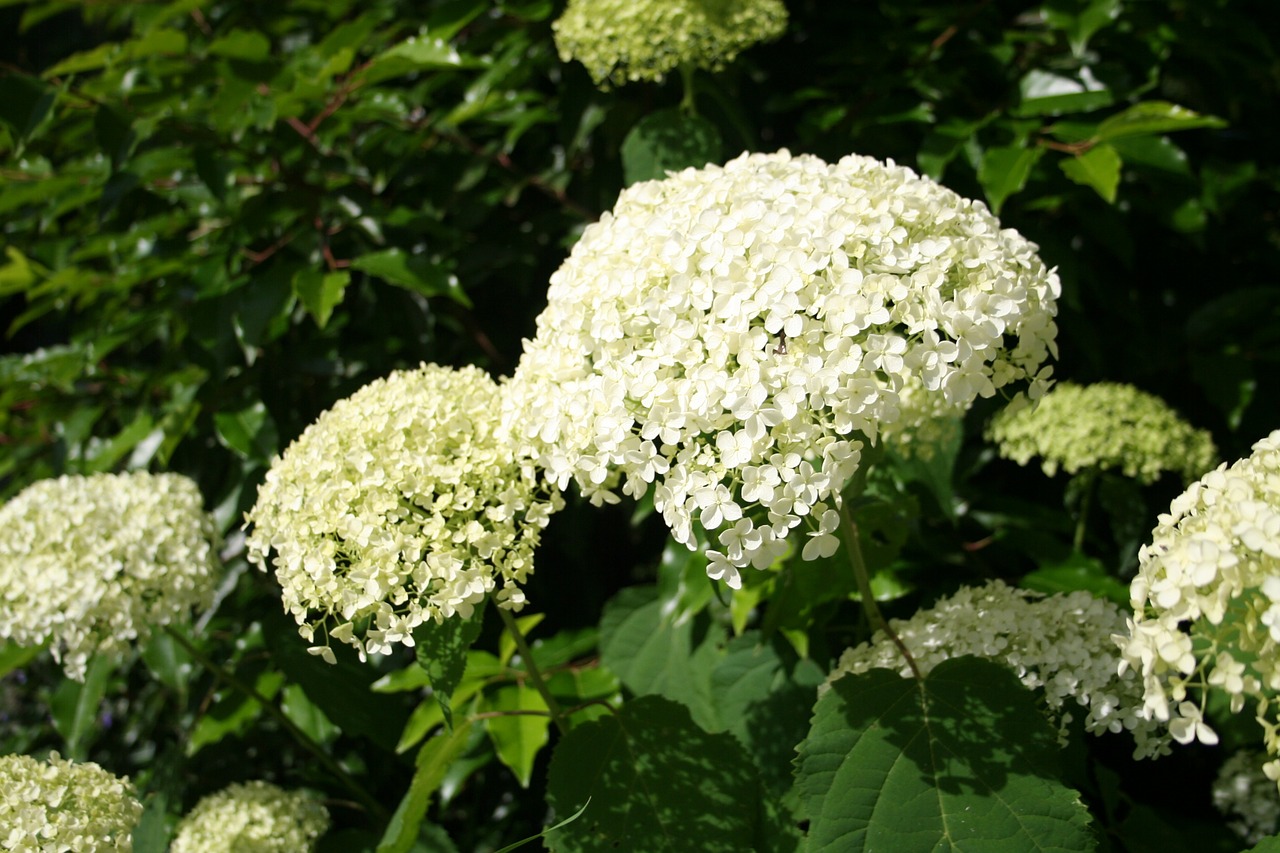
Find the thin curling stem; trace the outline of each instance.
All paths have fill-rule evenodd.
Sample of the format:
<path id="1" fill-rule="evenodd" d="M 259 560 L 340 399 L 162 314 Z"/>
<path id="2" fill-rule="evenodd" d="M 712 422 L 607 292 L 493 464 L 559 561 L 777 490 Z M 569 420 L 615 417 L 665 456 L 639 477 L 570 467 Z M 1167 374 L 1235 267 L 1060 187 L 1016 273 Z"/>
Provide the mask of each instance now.
<path id="1" fill-rule="evenodd" d="M 526 666 L 527 672 L 534 687 L 543 698 L 558 730 L 563 735 L 569 733 L 562 710 L 550 692 L 535 662 L 530 648 L 515 619 L 507 609 L 498 606 L 497 610 L 514 641 Z"/>
<path id="2" fill-rule="evenodd" d="M 912 672 L 918 680 L 922 677 L 914 659 L 905 645 L 883 617 L 875 601 L 866 564 L 861 550 L 858 530 L 845 501 L 840 508 L 841 529 L 846 549 L 865 612 L 874 631 L 882 632 L 892 640 L 902 654 Z"/>
<path id="3" fill-rule="evenodd" d="M 300 728 L 272 701 L 200 650 L 190 639 L 169 625 L 165 625 L 164 630 L 198 662 L 217 679 L 226 683 L 234 689 L 258 702 L 260 706 L 279 722 L 302 747 L 314 755 L 327 770 L 332 773 L 364 808 L 378 820 L 384 821 L 390 818 L 384 807 L 373 798 L 317 743 L 304 731 Z"/>

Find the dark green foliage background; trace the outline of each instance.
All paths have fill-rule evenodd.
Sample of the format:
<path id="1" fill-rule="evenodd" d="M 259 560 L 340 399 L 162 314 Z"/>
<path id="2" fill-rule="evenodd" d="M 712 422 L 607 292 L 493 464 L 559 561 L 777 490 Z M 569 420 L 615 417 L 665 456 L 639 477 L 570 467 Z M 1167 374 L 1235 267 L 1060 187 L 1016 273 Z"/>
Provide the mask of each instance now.
<path id="1" fill-rule="evenodd" d="M 544 303 L 546 283 L 583 227 L 612 205 L 628 176 L 654 167 L 623 145 L 640 121 L 680 104 L 680 81 L 597 92 L 581 66 L 558 59 L 549 27 L 561 6 L 548 0 L 89 3 L 0 1 L 0 308 L 6 333 L 0 358 L 0 493 L 7 497 L 40 477 L 137 467 L 176 470 L 196 478 L 229 538 L 227 595 L 200 637 L 206 652 L 295 709 L 298 719 L 387 809 L 382 816 L 336 807 L 334 849 L 359 849 L 377 839 L 415 774 L 413 755 L 392 748 L 418 698 L 408 691 L 369 692 L 368 681 L 413 662 L 408 655 L 363 669 L 347 661 L 318 682 L 280 611 L 273 579 L 245 568 L 237 528 L 270 461 L 323 410 L 372 379 L 425 360 L 510 373 Z M 667 156 L 765 151 L 894 158 L 998 209 L 1003 223 L 1030 236 L 1061 275 L 1059 378 L 1131 382 L 1168 400 L 1234 459 L 1280 422 L 1280 198 L 1274 114 L 1280 95 L 1279 31 L 1269 4 L 1242 0 L 874 2 L 790 1 L 791 26 L 781 40 L 751 49 L 723 73 L 696 77 L 697 135 Z M 1106 491 L 1083 553 L 1072 555 L 1069 486 L 993 458 L 980 435 L 995 400 L 974 411 L 939 471 L 899 463 L 865 516 L 885 547 L 880 578 L 891 614 L 903 615 L 964 583 L 1066 566 L 1051 585 L 1123 591 L 1139 544 L 1181 483 Z M 158 835 L 202 794 L 255 775 L 345 795 L 261 713 L 185 663 L 183 649 L 157 641 L 136 667 L 111 673 L 85 700 L 44 658 L 19 662 L 0 685 L 0 751 L 70 750 L 131 774 L 148 791 Z M 564 632 L 594 628 L 615 592 L 656 578 L 664 531 L 640 506 L 597 511 L 573 502 L 550 528 L 528 596 L 546 617 L 534 634 L 572 649 L 550 666 L 597 662 L 594 632 L 575 647 Z M 1222 842 L 1205 802 L 1218 755 L 1189 750 L 1159 767 L 1132 764 L 1120 739 L 1079 746 L 1077 786 L 1111 849 L 1144 850 L 1142 826 L 1165 821 Z M 521 792 L 477 726 L 439 783 L 443 799 L 430 814 L 460 849 L 492 848 L 535 832 L 544 824 L 545 750 L 529 792 Z M 826 672 L 832 656 L 868 634 L 843 589 L 825 599 L 797 573 L 767 591 L 760 628 L 782 634 Z M 612 604 L 615 622 L 661 600 L 690 608 L 681 649 L 719 638 L 693 657 L 706 679 L 726 653 L 728 615 L 707 594 L 694 557 L 695 603 L 670 564 L 659 587 Z M 1099 128 L 1135 105 L 1168 102 L 1214 119 L 1152 123 L 1107 140 Z M 1183 800 L 1151 802 L 1143 787 L 1173 768 L 1193 779 Z M 642 674 L 610 638 L 624 686 L 691 677 L 675 670 Z M 343 705 L 343 690 L 370 697 L 362 718 Z M 494 649 L 500 626 L 490 618 L 476 647 Z M 1077 94 L 1044 95 L 1052 82 L 1076 81 Z M 666 698 L 702 689 L 687 681 Z"/>

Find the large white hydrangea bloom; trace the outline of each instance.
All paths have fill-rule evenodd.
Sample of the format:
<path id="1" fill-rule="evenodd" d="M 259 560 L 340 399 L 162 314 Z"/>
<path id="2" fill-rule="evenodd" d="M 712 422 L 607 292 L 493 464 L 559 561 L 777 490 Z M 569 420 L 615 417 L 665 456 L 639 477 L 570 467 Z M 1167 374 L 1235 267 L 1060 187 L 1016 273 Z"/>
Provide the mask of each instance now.
<path id="1" fill-rule="evenodd" d="M 50 642 L 52 653 L 72 679 L 83 680 L 88 658 L 97 652 L 117 656 L 134 643 L 145 641 L 154 628 L 185 618 L 191 609 L 209 606 L 218 564 L 215 527 L 196 484 L 182 475 L 133 473 L 62 477 L 33 483 L 0 508 L 0 637 L 28 646 Z"/>
<path id="2" fill-rule="evenodd" d="M 284 606 L 295 618 L 313 653 L 333 662 L 329 637 L 354 646 L 360 654 L 389 652 L 394 644 L 413 645 L 412 630 L 430 618 L 439 621 L 457 614 L 466 617 L 498 584 L 497 601 L 517 611 L 526 601 L 520 586 L 533 569 L 533 552 L 551 515 L 562 503 L 558 493 L 548 493 L 531 461 L 499 433 L 501 388 L 479 368 L 454 369 L 429 364 L 376 380 L 322 414 L 272 465 L 247 521 L 254 525 L 247 539 L 248 558 L 263 569 L 272 564 L 283 591 Z"/>
<path id="3" fill-rule="evenodd" d="M 233 785 L 201 799 L 179 824 L 169 853 L 310 853 L 330 825 L 329 811 L 316 798 L 305 792 L 290 792 L 263 780 Z"/>
<path id="4" fill-rule="evenodd" d="M 1233 713 L 1242 710 L 1248 698 L 1255 701 L 1267 748 L 1273 759 L 1280 755 L 1276 694 L 1280 687 L 1280 433 L 1279 429 L 1255 444 L 1249 457 L 1207 473 L 1173 501 L 1169 513 L 1160 515 L 1151 543 L 1139 551 L 1139 569 L 1130 590 L 1133 613 L 1127 632 L 1114 637 L 1122 650 L 1122 667 L 1133 666 L 1144 682 L 1146 714 L 1166 724 L 1177 741 L 1216 744 L 1218 736 L 1202 717 L 1208 690 L 1226 693 Z M 1280 759 L 1265 766 L 1268 777 L 1280 781 Z"/>
<path id="5" fill-rule="evenodd" d="M 1156 481 L 1163 472 L 1175 472 L 1188 483 L 1214 466 L 1217 461 L 1216 450 L 1209 432 L 1191 426 L 1162 399 L 1128 384 L 1101 382 L 1083 386 L 1062 381 L 1041 399 L 1035 407 L 1014 405 L 997 414 L 987 429 L 988 438 L 997 443 L 1001 456 L 1025 465 L 1034 457 L 1039 457 L 1045 474 L 1052 477 L 1060 467 L 1069 475 L 1088 468 L 1121 471 L 1124 475 L 1148 484 Z"/>
<path id="6" fill-rule="evenodd" d="M 742 50 L 758 42 L 778 37 L 786 28 L 787 10 L 780 0 L 574 0 L 570 0 L 562 16 L 552 24 L 561 60 L 582 62 L 598 86 L 644 80 L 662 80 L 667 73 L 682 65 L 718 70 L 733 60 Z"/>
<path id="7" fill-rule="evenodd" d="M 911 654 L 922 676 L 947 659 L 971 655 L 1007 665 L 1028 688 L 1039 690 L 1064 735 L 1077 709 L 1084 714 L 1084 729 L 1096 734 L 1130 731 L 1135 739 L 1135 757 L 1148 757 L 1168 753 L 1168 738 L 1161 727 L 1143 715 L 1142 685 L 1136 677 L 1117 675 L 1119 659 L 1111 636 L 1125 623 L 1125 615 L 1117 605 L 1082 591 L 1045 597 L 1031 591 L 1010 587 L 998 580 L 980 587 L 964 589 L 905 620 L 893 620 L 890 626 Z M 879 631 L 870 642 L 845 651 L 820 691 L 840 677 L 880 668 L 891 669 L 908 678 L 913 674 L 896 643 Z"/>
<path id="8" fill-rule="evenodd" d="M 694 522 L 717 536 L 708 572 L 736 587 L 745 566 L 764 567 L 785 551 L 788 532 L 807 521 L 806 560 L 835 551 L 839 491 L 858 466 L 863 441 L 901 418 L 900 394 L 909 386 L 918 392 L 910 411 L 926 416 L 962 409 L 1014 382 L 1030 379 L 1034 396 L 1048 385 L 1047 357 L 1055 352 L 1057 276 L 1038 259 L 1035 246 L 1011 230 L 1002 230 L 987 208 L 894 164 L 854 155 L 833 164 L 785 152 L 742 156 L 724 166 L 690 170 L 627 188 L 612 211 L 590 226 L 551 281 L 549 301 L 513 378 L 511 425 L 532 444 L 541 465 L 560 488 L 573 479 L 595 501 L 610 500 L 621 476 L 623 492 L 639 497 L 653 485 L 655 505 L 681 543 L 695 547 Z M 924 404 L 922 395 L 937 395 L 943 405 Z"/>
<path id="9" fill-rule="evenodd" d="M 117 777 L 93 762 L 75 763 L 63 759 L 54 751 L 46 762 L 24 755 L 0 756 L 0 851 L 75 851 L 81 853 L 128 853 L 133 849 L 132 834 L 144 810 L 134 794 L 127 778 Z"/>

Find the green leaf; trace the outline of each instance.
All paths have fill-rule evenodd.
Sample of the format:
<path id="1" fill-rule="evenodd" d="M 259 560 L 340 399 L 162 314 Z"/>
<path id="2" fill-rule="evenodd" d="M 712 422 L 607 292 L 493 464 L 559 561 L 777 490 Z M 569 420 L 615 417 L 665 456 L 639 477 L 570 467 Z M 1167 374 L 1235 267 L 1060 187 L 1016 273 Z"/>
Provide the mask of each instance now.
<path id="1" fill-rule="evenodd" d="M 323 329 L 327 324 L 335 307 L 341 303 L 346 289 L 350 282 L 350 273 L 346 270 L 327 272 L 312 268 L 304 268 L 295 273 L 293 280 L 293 290 L 318 326 Z"/>
<path id="2" fill-rule="evenodd" d="M 701 116 L 691 115 L 676 106 L 649 114 L 634 126 L 624 140 L 620 151 L 627 185 L 643 181 L 664 178 L 669 171 L 679 171 L 689 167 L 701 168 L 710 163 L 720 163 L 723 157 L 721 136 L 715 126 Z"/>
<path id="3" fill-rule="evenodd" d="M 1169 132 L 1202 128 L 1221 128 L 1227 126 L 1227 122 L 1217 117 L 1204 115 L 1172 103 L 1161 101 L 1150 101 L 1139 103 L 1101 122 L 1096 133 L 1096 140 L 1103 141 L 1132 136 L 1154 135 Z"/>
<path id="4" fill-rule="evenodd" d="M 1070 113 L 1090 112 L 1111 105 L 1114 100 L 1112 93 L 1101 83 L 1095 79 L 1087 67 L 1082 71 L 1079 79 L 1050 73 L 1039 69 L 1030 70 L 1020 81 L 1021 100 L 1014 113 L 1020 116 L 1054 116 Z"/>
<path id="5" fill-rule="evenodd" d="M 190 676 L 192 657 L 167 631 L 154 633 L 142 653 L 142 658 L 151 674 L 159 681 L 172 689 L 180 691 L 185 690 Z"/>
<path id="6" fill-rule="evenodd" d="M 548 849 L 570 853 L 611 849 L 684 852 L 739 851 L 755 849 L 759 809 L 759 784 L 753 767 L 737 740 L 728 734 L 707 734 L 695 724 L 684 707 L 655 695 L 632 701 L 613 714 L 574 728 L 556 747 L 548 773 L 548 801 L 557 814 L 569 814 L 591 804 L 577 821 L 547 835 Z"/>
<path id="7" fill-rule="evenodd" d="M 439 703 L 446 726 L 453 727 L 450 698 L 461 682 L 467 666 L 467 652 L 479 635 L 483 622 L 483 605 L 480 605 L 468 620 L 457 616 L 437 622 L 433 620 L 423 623 L 414 630 L 415 655 L 418 665 L 426 674 L 434 695 Z"/>
<path id="8" fill-rule="evenodd" d="M 816 704 L 809 734 L 798 750 L 796 784 L 809 825 L 809 851 L 916 850 L 977 850 L 1014 853 L 1031 850 L 1082 851 L 1095 849 L 1087 812 L 1075 791 L 1059 781 L 1057 737 L 1037 699 L 1006 668 L 967 656 L 942 663 L 922 683 L 883 669 L 838 679 Z"/>
<path id="9" fill-rule="evenodd" d="M 205 747 L 214 745 L 229 737 L 242 735 L 248 732 L 264 711 L 259 701 L 235 689 L 228 689 L 206 712 L 200 716 L 186 743 L 186 752 L 188 756 L 194 755 Z M 251 683 L 258 694 L 269 700 L 273 699 L 284 682 L 284 676 L 276 670 L 267 669 L 259 671 Z M 243 672 L 237 672 L 238 676 L 245 681 L 250 681 Z"/>
<path id="10" fill-rule="evenodd" d="M 454 46 L 441 38 L 415 36 L 407 39 L 379 54 L 370 61 L 363 74 L 363 79 L 367 85 L 398 76 L 422 71 L 483 66 L 477 60 L 461 55 Z"/>
<path id="11" fill-rule="evenodd" d="M 1114 578 L 1101 561 L 1079 553 L 1074 553 L 1062 562 L 1046 564 L 1021 578 L 1019 586 L 1049 594 L 1082 590 L 1088 591 L 1096 597 L 1108 599 L 1121 606 L 1129 605 L 1129 587 Z"/>
<path id="12" fill-rule="evenodd" d="M 94 114 L 94 128 L 97 141 L 103 151 L 111 161 L 113 171 L 119 170 L 127 160 L 137 140 L 129 119 L 123 112 L 110 105 L 105 104 L 98 107 Z"/>
<path id="13" fill-rule="evenodd" d="M 722 654 L 727 634 L 723 626 L 711 620 L 706 612 L 677 618 L 652 587 L 633 587 L 622 590 L 606 604 L 600 626 L 600 649 L 602 663 L 617 675 L 624 685 L 636 695 L 657 694 L 684 704 L 699 724 L 709 731 L 721 729 L 712 698 L 711 675 Z"/>
<path id="14" fill-rule="evenodd" d="M 21 141 L 28 139 L 48 115 L 57 97 L 56 91 L 38 79 L 19 73 L 11 73 L 0 77 L 0 120 L 8 124 L 16 138 Z"/>
<path id="15" fill-rule="evenodd" d="M 459 757 L 466 746 L 472 725 L 469 719 L 448 732 L 429 739 L 419 750 L 415 764 L 415 772 L 409 788 L 392 817 L 377 848 L 377 853 L 408 853 L 416 842 L 423 818 L 430 803 L 431 796 L 438 790 L 450 765 Z"/>
<path id="16" fill-rule="evenodd" d="M 303 689 L 298 684 L 290 684 L 284 687 L 280 705 L 284 715 L 318 744 L 328 744 L 340 734 L 340 730 L 329 720 L 322 710 L 309 699 Z"/>
<path id="17" fill-rule="evenodd" d="M 215 429 L 220 442 L 246 460 L 255 461 L 269 461 L 276 452 L 279 444 L 279 435 L 273 419 L 262 401 L 258 400 L 246 408 L 235 412 L 219 412 L 214 417 Z"/>
<path id="18" fill-rule="evenodd" d="M 257 30 L 233 29 L 230 32 L 210 43 L 206 50 L 208 54 L 238 60 L 257 62 L 267 59 L 271 51 L 271 44 L 267 37 Z"/>
<path id="19" fill-rule="evenodd" d="M 493 717 L 486 720 L 486 728 L 501 762 L 513 772 L 522 788 L 528 789 L 537 755 L 549 740 L 550 718 L 547 714 L 548 706 L 537 690 L 524 684 L 501 687 L 488 701 L 488 710 L 502 712 L 538 712 L 534 714 L 522 713 Z"/>
<path id="20" fill-rule="evenodd" d="M 41 646 L 27 647 L 19 646 L 10 641 L 0 641 L 0 678 L 24 666 L 37 656 L 42 650 Z"/>
<path id="21" fill-rule="evenodd" d="M 1096 145 L 1072 158 L 1067 158 L 1060 161 L 1059 166 L 1069 179 L 1078 184 L 1093 188 L 1107 203 L 1114 203 L 1120 178 L 1122 160 L 1115 148 L 1109 145 Z"/>
<path id="22" fill-rule="evenodd" d="M 93 446 L 87 454 L 85 469 L 89 472 L 105 472 L 114 468 L 121 459 L 152 433 L 155 424 L 150 414 L 142 410 L 127 426 L 109 440 L 99 445 Z"/>
<path id="23" fill-rule="evenodd" d="M 54 727 L 65 742 L 64 757 L 83 762 L 87 756 L 88 746 L 97 734 L 98 715 L 110 679 L 115 669 L 115 662 L 105 655 L 91 657 L 87 667 L 84 682 L 77 682 L 67 677 L 52 694 L 49 710 Z"/>
<path id="24" fill-rule="evenodd" d="M 1074 55 L 1082 56 L 1090 38 L 1101 29 L 1109 25 L 1119 17 L 1122 7 L 1120 0 L 1087 0 L 1083 3 L 1078 0 L 1052 0 L 1043 7 L 1044 18 L 1049 25 L 1066 32 Z"/>
<path id="25" fill-rule="evenodd" d="M 1005 200 L 1024 188 L 1032 168 L 1043 154 L 1043 149 L 1017 146 L 990 148 L 984 153 L 978 177 L 993 211 L 998 214 Z"/>
<path id="26" fill-rule="evenodd" d="M 461 288 L 456 277 L 449 272 L 443 263 L 432 261 L 419 255 L 410 255 L 399 249 L 390 249 L 360 256 L 352 260 L 352 268 L 363 271 L 384 280 L 393 285 L 428 296 L 446 295 L 465 306 L 470 307 L 470 302 Z"/>

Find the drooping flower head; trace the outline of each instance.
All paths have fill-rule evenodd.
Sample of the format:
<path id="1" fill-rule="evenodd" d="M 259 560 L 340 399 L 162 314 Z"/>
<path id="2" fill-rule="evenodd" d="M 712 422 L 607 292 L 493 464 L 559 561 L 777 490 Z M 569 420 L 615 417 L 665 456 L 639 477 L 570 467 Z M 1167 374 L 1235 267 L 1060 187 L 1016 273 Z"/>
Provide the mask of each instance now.
<path id="1" fill-rule="evenodd" d="M 117 656 L 132 644 L 145 641 L 153 629 L 185 618 L 192 608 L 206 607 L 211 602 L 214 576 L 218 566 L 215 527 L 195 483 L 182 475 L 133 473 L 62 477 L 33 483 L 0 508 L 0 636 L 28 646 L 50 642 L 52 653 L 70 677 L 83 681 L 88 658 L 97 652 Z"/>
<path id="2" fill-rule="evenodd" d="M 957 411 L 1019 380 L 1032 380 L 1032 394 L 1042 391 L 1051 368 L 1041 367 L 1054 348 L 1057 277 L 1036 257 L 1034 244 L 1000 225 L 987 209 L 901 167 L 854 155 L 832 166 L 813 156 L 743 155 L 725 166 L 691 170 L 624 190 L 613 211 L 588 228 L 550 284 L 547 306 L 512 380 L 510 425 L 532 444 L 549 476 L 562 488 L 572 479 L 594 500 L 609 500 L 621 477 L 623 492 L 640 497 L 653 485 L 655 503 L 679 542 L 695 547 L 694 522 L 718 535 L 718 549 L 710 551 L 709 573 L 737 587 L 743 566 L 765 567 L 786 550 L 787 533 L 807 520 L 812 532 L 804 557 L 826 556 L 835 550 L 839 491 L 859 465 L 862 441 L 900 418 L 900 393 L 911 382 Z"/>
<path id="3" fill-rule="evenodd" d="M 1117 675 L 1119 658 L 1111 637 L 1126 621 L 1120 607 L 1082 591 L 1046 597 L 994 581 L 978 588 L 966 588 L 905 620 L 893 620 L 890 625 L 912 655 L 922 676 L 947 659 L 969 654 L 1009 666 L 1027 688 L 1038 689 L 1064 735 L 1077 708 L 1084 712 L 1084 729 L 1097 734 L 1127 730 L 1134 736 L 1136 757 L 1154 756 L 1167 752 L 1167 737 L 1161 727 L 1143 716 L 1142 686 L 1137 678 Z M 893 669 L 908 678 L 912 673 L 897 645 L 880 631 L 872 641 L 846 651 L 828 678 L 827 684 L 847 674 L 859 674 L 875 668 Z"/>
<path id="4" fill-rule="evenodd" d="M 329 813 L 323 804 L 306 792 L 290 792 L 262 780 L 233 785 L 201 799 L 179 824 L 169 853 L 310 853 L 330 825 Z"/>
<path id="5" fill-rule="evenodd" d="M 126 778 L 117 777 L 93 762 L 75 763 L 63 759 L 54 751 L 46 762 L 24 755 L 0 756 L 0 850 L 27 851 L 75 851 L 79 853 L 128 853 L 133 849 L 132 834 L 144 810 Z"/>
<path id="6" fill-rule="evenodd" d="M 322 414 L 272 465 L 247 521 L 254 525 L 247 539 L 248 558 L 264 570 L 270 561 L 282 588 L 284 605 L 301 626 L 300 633 L 312 642 L 317 628 L 365 653 L 387 653 L 395 643 L 413 646 L 412 630 L 426 620 L 471 615 L 473 608 L 500 584 L 496 597 L 501 605 L 518 610 L 526 600 L 520 587 L 533 568 L 533 552 L 543 529 L 562 499 L 542 486 L 532 463 L 499 433 L 500 387 L 480 369 L 425 365 L 374 381 Z M 333 661 L 327 638 L 310 650 Z"/>
<path id="7" fill-rule="evenodd" d="M 561 60 L 582 62 L 598 86 L 644 80 L 661 81 L 668 72 L 684 64 L 717 71 L 735 59 L 739 52 L 756 43 L 776 38 L 786 29 L 787 10 L 780 0 L 570 0 L 562 16 L 552 24 Z"/>
<path id="8" fill-rule="evenodd" d="M 1187 483 L 1212 468 L 1218 458 L 1209 432 L 1192 427 L 1158 397 L 1126 384 L 1104 382 L 1084 386 L 1061 382 L 1033 407 L 1016 404 L 998 414 L 988 427 L 988 438 L 998 444 L 1000 455 L 1025 466 L 1032 457 L 1040 457 L 1045 474 L 1052 477 L 1060 468 L 1070 475 L 1084 469 L 1115 470 L 1149 485 L 1165 471 L 1175 472 Z"/>
<path id="9" fill-rule="evenodd" d="M 1266 777 L 1263 769 L 1266 758 L 1265 754 L 1244 749 L 1235 753 L 1225 761 L 1213 783 L 1212 793 L 1214 804 L 1220 813 L 1227 817 L 1229 827 L 1249 845 L 1256 845 L 1265 837 L 1273 835 L 1280 827 L 1280 795 L 1275 784 Z"/>
<path id="10" fill-rule="evenodd" d="M 1272 761 L 1265 767 L 1269 778 L 1280 781 L 1280 737 L 1275 697 L 1280 688 L 1280 433 L 1279 429 L 1255 444 L 1251 456 L 1207 473 L 1173 501 L 1169 513 L 1160 515 L 1151 543 L 1139 551 L 1139 570 L 1130 587 L 1132 613 L 1127 632 L 1114 638 L 1122 650 L 1122 667 L 1131 666 L 1143 677 L 1146 712 L 1154 719 L 1167 723 L 1173 737 L 1180 742 L 1217 743 L 1217 735 L 1203 718 L 1208 691 L 1220 691 L 1229 698 L 1232 712 L 1238 713 L 1249 699 L 1254 700 Z"/>

